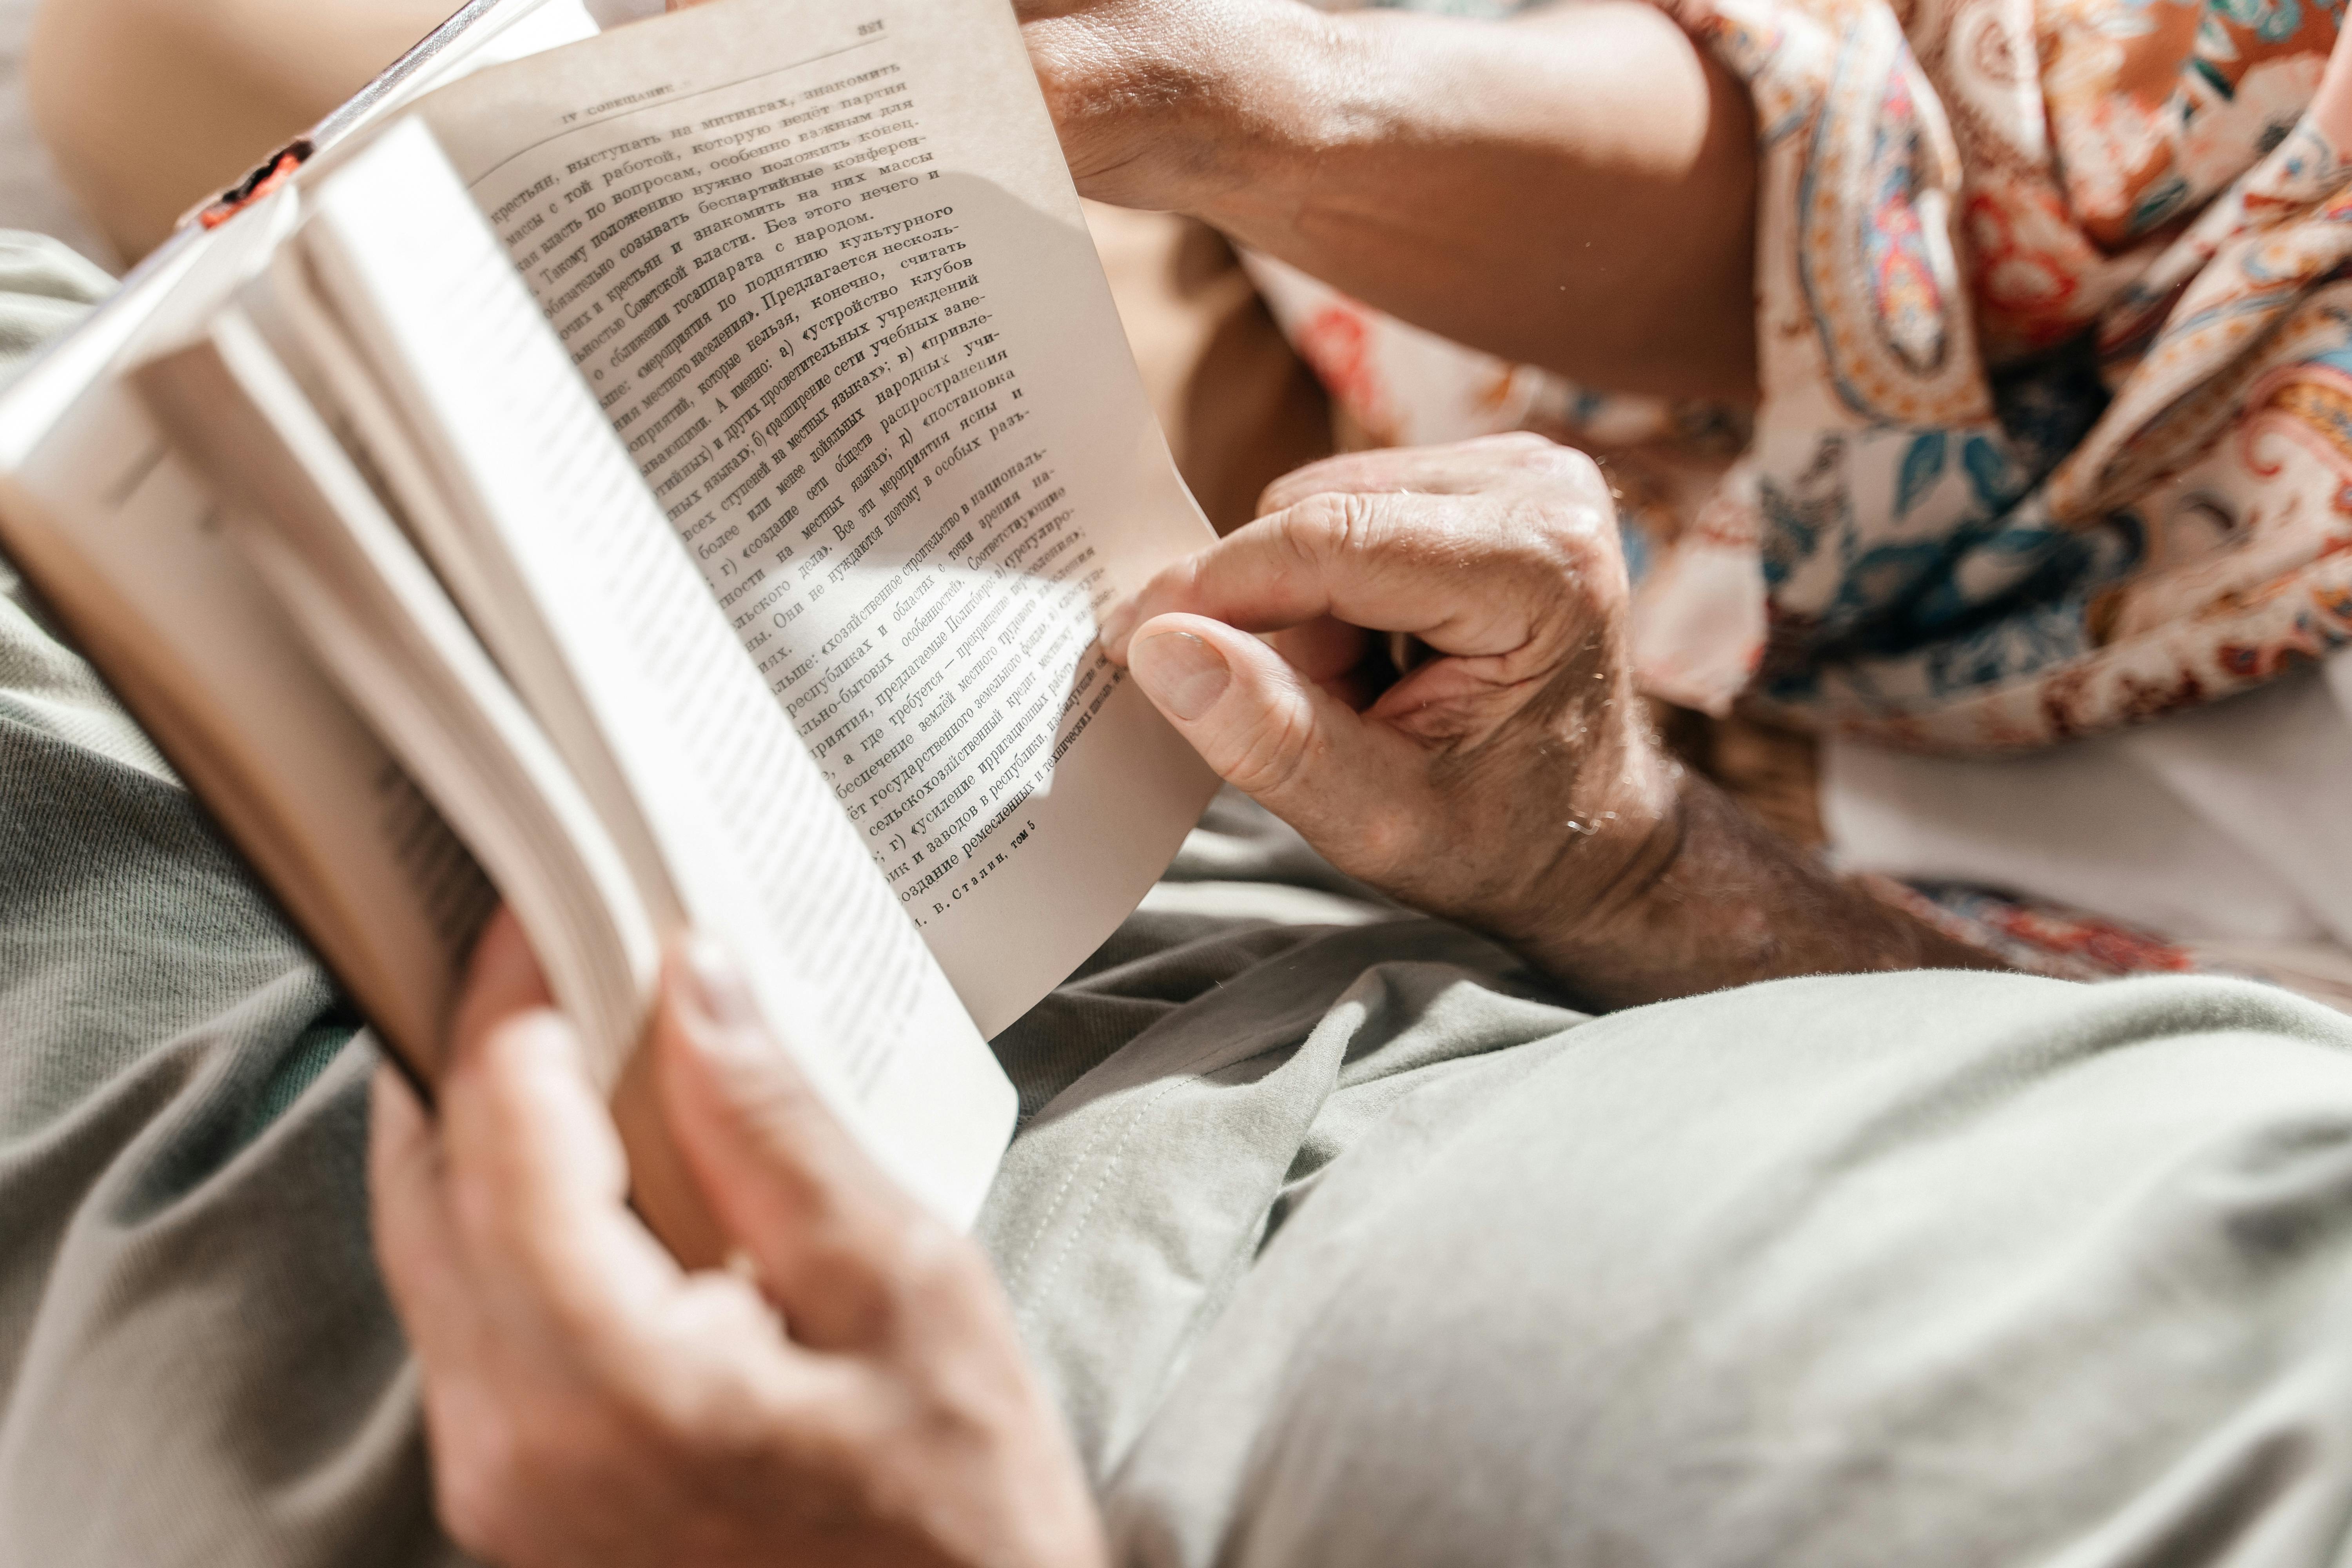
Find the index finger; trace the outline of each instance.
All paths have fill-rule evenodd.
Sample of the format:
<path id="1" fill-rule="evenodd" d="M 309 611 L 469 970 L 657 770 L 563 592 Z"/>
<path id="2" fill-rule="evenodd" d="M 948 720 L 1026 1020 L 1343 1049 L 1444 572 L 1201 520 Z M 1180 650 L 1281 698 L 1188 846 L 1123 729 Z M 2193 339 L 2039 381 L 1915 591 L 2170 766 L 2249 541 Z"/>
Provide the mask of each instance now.
<path id="1" fill-rule="evenodd" d="M 443 1348 L 464 1336 L 470 1318 L 469 1285 L 454 1247 L 436 1135 L 414 1091 L 391 1066 L 379 1065 L 373 1082 L 370 1105 L 369 1186 L 372 1238 L 383 1280 L 414 1346 L 428 1361 L 438 1360 Z"/>
<path id="2" fill-rule="evenodd" d="M 1520 526 L 1506 508 L 1418 495 L 1325 493 L 1247 525 L 1193 556 L 1162 571 L 1105 620 L 1101 641 L 1112 658 L 1124 664 L 1134 628 L 1160 614 L 1200 615 L 1252 633 L 1296 627 L 1325 616 L 1366 629 L 1412 634 L 1447 655 L 1506 654 L 1527 645 L 1558 575 L 1538 530 Z"/>
<path id="3" fill-rule="evenodd" d="M 1532 433 L 1513 432 L 1433 447 L 1380 448 L 1339 454 L 1313 462 L 1276 479 L 1263 491 L 1256 508 L 1260 516 L 1284 510 L 1318 493 L 1391 491 L 1430 494 L 1468 494 L 1535 479 L 1580 477 L 1589 463 L 1581 454 Z"/>
<path id="4" fill-rule="evenodd" d="M 562 1323 L 575 1338 L 592 1332 L 606 1336 L 652 1311 L 680 1279 L 677 1268 L 626 1205 L 628 1174 L 617 1131 L 590 1075 L 582 1045 L 569 1022 L 554 1011 L 519 923 L 502 910 L 478 942 L 437 1090 L 443 1193 L 456 1250 L 480 1296 L 503 1313 Z"/>

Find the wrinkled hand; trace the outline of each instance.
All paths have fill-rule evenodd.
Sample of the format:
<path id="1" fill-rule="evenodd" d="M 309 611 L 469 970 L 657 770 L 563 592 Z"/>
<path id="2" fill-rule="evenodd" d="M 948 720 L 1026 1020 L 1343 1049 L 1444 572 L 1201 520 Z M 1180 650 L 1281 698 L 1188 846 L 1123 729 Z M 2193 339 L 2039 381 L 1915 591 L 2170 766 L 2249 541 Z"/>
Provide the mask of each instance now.
<path id="1" fill-rule="evenodd" d="M 1329 458 L 1272 486 L 1257 521 L 1158 576 L 1105 620 L 1104 644 L 1214 770 L 1289 822 L 1336 865 L 1412 905 L 1496 935 L 1589 1003 L 1622 1006 L 1787 975 L 2003 964 L 1844 882 L 1662 750 L 1636 694 L 1626 646 L 1629 588 L 1610 490 L 1589 459 L 1530 435 Z"/>
<path id="2" fill-rule="evenodd" d="M 1339 868 L 1414 906 L 1492 931 L 1545 959 L 1606 934 L 1671 850 L 1680 771 L 1659 749 L 1633 682 L 1624 637 L 1629 591 L 1609 486 L 1588 458 L 1533 436 L 1503 436 L 1451 447 L 1341 456 L 1304 468 L 1269 489 L 1257 521 L 1160 575 L 1106 620 L 1104 643 L 1215 771 L 1293 825 Z M 1430 654 L 1377 692 L 1363 683 L 1378 634 L 1408 635 Z"/>
<path id="3" fill-rule="evenodd" d="M 750 1563 L 1099 1564 L 1100 1530 L 1056 1419 L 1026 1371 L 1002 1298 L 978 1249 L 907 1199 L 856 1147 L 759 1024 L 725 960 L 697 945 L 672 955 L 650 1046 L 674 1139 L 749 1269 L 686 1274 L 625 1206 L 625 1172 L 614 1127 L 586 1077 L 577 1037 L 553 1010 L 517 925 L 502 915 L 478 952 L 433 1121 L 389 1068 L 375 1082 L 371 1176 L 378 1255 L 422 1366 L 425 1418 L 440 1516 L 460 1546 L 507 1567 Z"/>

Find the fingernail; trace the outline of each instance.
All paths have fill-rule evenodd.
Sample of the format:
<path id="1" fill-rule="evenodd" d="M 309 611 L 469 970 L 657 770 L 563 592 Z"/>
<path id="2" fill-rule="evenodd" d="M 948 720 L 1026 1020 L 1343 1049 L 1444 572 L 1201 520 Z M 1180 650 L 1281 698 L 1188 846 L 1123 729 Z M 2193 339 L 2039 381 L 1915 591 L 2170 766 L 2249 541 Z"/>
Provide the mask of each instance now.
<path id="1" fill-rule="evenodd" d="M 1218 701 L 1231 682 L 1231 671 L 1222 653 L 1200 637 L 1190 633 L 1168 632 L 1160 634 L 1130 649 L 1130 668 L 1148 694 L 1174 717 L 1187 721 L 1201 718 Z"/>
<path id="2" fill-rule="evenodd" d="M 1123 638 L 1132 630 L 1137 619 L 1137 601 L 1130 596 L 1121 600 L 1111 608 L 1101 623 L 1098 631 L 1098 641 L 1107 653 L 1116 648 Z"/>
<path id="3" fill-rule="evenodd" d="M 758 1011 L 737 965 L 722 944 L 699 933 L 690 933 L 680 944 L 681 996 L 709 1023 L 727 1033 L 757 1026 Z"/>

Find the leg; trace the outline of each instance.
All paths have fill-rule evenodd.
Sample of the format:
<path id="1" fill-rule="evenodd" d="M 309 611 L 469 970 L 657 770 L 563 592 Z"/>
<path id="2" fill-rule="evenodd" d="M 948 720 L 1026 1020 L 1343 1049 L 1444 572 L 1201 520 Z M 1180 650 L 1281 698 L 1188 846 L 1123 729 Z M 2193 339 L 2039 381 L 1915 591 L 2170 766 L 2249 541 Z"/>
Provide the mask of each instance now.
<path id="1" fill-rule="evenodd" d="M 1914 973 L 1783 982 L 1613 1015 L 1578 1026 L 1478 1105 L 1462 1079 L 1418 1089 L 1357 1137 L 1278 1228 L 1114 1461 L 1107 1505 L 1129 1562 L 1394 1568 L 1428 1563 L 2042 1563 L 2095 1568 L 2160 1563 L 2333 1563 L 2352 1504 L 2352 1373 L 2340 1327 L 2352 1305 L 2352 1024 L 2266 986 L 2170 978 L 2085 987 L 2011 975 Z M 1129 1250 L 1121 1283 L 1167 1289 L 1166 1196 L 1127 1217 L 1154 1245 Z M 1392 1008 L 1337 1009 L 1321 1026 L 1393 1037 Z M 1073 1103 L 1042 1118 L 1081 1151 L 1092 1108 Z M 1452 1031 L 1472 1027 L 1481 1007 L 1456 990 Z M 1143 1123 L 1122 1135 L 1126 1157 L 1156 1146 Z M 1082 1189 L 1106 1160 L 1093 1155 L 1064 1178 Z"/>
<path id="2" fill-rule="evenodd" d="M 180 215 L 310 125 L 446 17 L 452 0 L 46 0 L 36 20 L 26 57 L 27 87 L 36 121 L 68 184 L 127 263 L 156 246 Z"/>

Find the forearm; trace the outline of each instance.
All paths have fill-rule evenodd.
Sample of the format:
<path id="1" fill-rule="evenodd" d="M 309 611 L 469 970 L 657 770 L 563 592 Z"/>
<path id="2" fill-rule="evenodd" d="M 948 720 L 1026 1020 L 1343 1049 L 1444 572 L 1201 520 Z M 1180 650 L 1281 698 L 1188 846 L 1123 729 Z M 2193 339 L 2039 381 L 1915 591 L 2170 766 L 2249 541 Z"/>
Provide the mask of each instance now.
<path id="1" fill-rule="evenodd" d="M 1572 921 L 1551 924 L 1534 915 L 1506 935 L 1536 963 L 1594 1002 L 1615 1008 L 1788 976 L 1937 968 L 2002 969 L 2008 966 L 1982 950 L 1957 942 L 1832 874 L 1811 856 L 1759 824 L 1711 783 L 1689 773 L 1679 782 L 1673 809 L 1630 853 L 1588 870 L 1607 882 L 1606 891 L 1581 905 Z"/>
<path id="2" fill-rule="evenodd" d="M 1589 0 L 1505 25 L 1380 11 L 1331 16 L 1281 0 L 1216 1 L 1121 28 L 1096 11 L 1031 25 L 1031 41 L 1083 191 L 1123 205 L 1175 206 L 1402 318 L 1465 343 L 1618 390 L 1748 396 L 1754 388 L 1753 252 L 1755 162 L 1746 92 L 1657 9 L 1638 0 Z"/>

